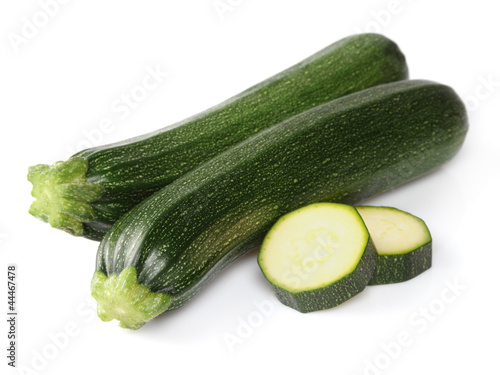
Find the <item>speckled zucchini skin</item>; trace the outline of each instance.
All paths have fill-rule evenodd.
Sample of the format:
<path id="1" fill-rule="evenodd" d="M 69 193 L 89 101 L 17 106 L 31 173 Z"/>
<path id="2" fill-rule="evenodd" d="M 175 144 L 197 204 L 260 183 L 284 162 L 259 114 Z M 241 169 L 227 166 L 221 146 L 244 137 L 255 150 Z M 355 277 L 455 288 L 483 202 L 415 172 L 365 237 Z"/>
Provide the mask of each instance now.
<path id="1" fill-rule="evenodd" d="M 378 255 L 376 268 L 368 285 L 379 285 L 403 282 L 412 279 L 425 271 L 432 266 L 432 243 L 430 242 L 408 253 L 396 255 Z"/>
<path id="2" fill-rule="evenodd" d="M 451 88 L 436 83 L 423 81 L 402 81 L 375 87 L 335 100 L 302 113 L 250 138 L 183 176 L 139 204 L 117 221 L 101 242 L 97 256 L 96 269 L 107 275 L 118 274 L 128 266 L 136 269 L 138 283 L 147 286 L 151 291 L 168 294 L 172 299 L 167 311 L 181 306 L 200 290 L 209 280 L 227 265 L 260 243 L 267 231 L 280 216 L 313 202 L 335 202 L 352 204 L 423 175 L 449 160 L 461 147 L 468 128 L 465 108 L 461 100 Z"/>
<path id="3" fill-rule="evenodd" d="M 91 203 L 94 213 L 93 220 L 83 223 L 85 237 L 98 241 L 116 220 L 138 203 L 156 191 L 232 146 L 269 127 L 313 107 L 354 92 L 380 84 L 406 79 L 408 71 L 404 56 L 395 43 L 380 35 L 374 34 L 360 34 L 340 40 L 296 65 L 258 84 L 222 103 L 199 114 L 171 126 L 146 135 L 115 144 L 93 148 L 78 153 L 74 156 L 88 161 L 87 181 L 102 186 L 105 191 L 101 198 Z"/>

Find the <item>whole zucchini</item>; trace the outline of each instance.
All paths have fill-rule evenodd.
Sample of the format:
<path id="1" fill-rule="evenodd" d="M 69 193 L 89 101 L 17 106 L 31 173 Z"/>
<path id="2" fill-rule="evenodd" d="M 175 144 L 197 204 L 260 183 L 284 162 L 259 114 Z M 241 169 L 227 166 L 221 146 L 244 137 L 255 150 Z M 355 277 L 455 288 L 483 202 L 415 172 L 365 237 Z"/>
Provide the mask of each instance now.
<path id="1" fill-rule="evenodd" d="M 451 158 L 462 145 L 467 129 L 467 118 L 463 103 L 451 88 L 435 83 L 423 81 L 403 81 L 375 87 L 334 100 L 293 117 L 250 138 L 183 176 L 139 204 L 118 220 L 100 243 L 91 290 L 98 303 L 98 314 L 104 320 L 118 319 L 123 327 L 135 329 L 162 312 L 180 307 L 192 297 L 218 272 L 237 258 L 259 244 L 269 228 L 281 216 L 298 208 L 316 202 L 335 202 L 352 204 L 425 174 Z"/>
<path id="2" fill-rule="evenodd" d="M 79 152 L 65 162 L 57 162 L 53 166 L 37 165 L 30 168 L 28 178 L 33 184 L 32 194 L 36 199 L 29 210 L 32 215 L 74 235 L 100 240 L 113 223 L 135 205 L 156 191 L 230 147 L 271 126 L 313 107 L 345 95 L 380 84 L 406 79 L 408 72 L 404 56 L 393 42 L 380 35 L 372 34 L 363 34 L 342 39 L 294 66 L 274 76 L 222 103 L 199 114 L 164 129 L 119 143 L 89 149 Z"/>

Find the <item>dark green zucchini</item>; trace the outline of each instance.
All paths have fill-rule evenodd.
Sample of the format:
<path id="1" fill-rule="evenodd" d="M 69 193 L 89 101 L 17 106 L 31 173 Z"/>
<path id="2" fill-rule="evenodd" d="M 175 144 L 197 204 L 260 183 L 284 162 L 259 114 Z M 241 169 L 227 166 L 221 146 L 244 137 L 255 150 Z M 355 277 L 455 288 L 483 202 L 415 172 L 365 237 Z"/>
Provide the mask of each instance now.
<path id="1" fill-rule="evenodd" d="M 100 243 L 91 290 L 98 303 L 99 316 L 104 320 L 119 319 L 123 327 L 135 329 L 162 312 L 180 307 L 196 294 L 218 272 L 240 256 L 259 244 L 270 227 L 283 215 L 301 207 L 316 202 L 335 202 L 352 204 L 423 175 L 450 159 L 461 147 L 467 131 L 467 118 L 463 103 L 451 88 L 435 83 L 423 81 L 403 81 L 375 87 L 323 104 L 272 127 L 250 138 L 183 176 L 139 204 L 118 220 Z"/>
<path id="2" fill-rule="evenodd" d="M 171 183 L 187 172 L 247 138 L 269 127 L 306 110 L 345 95 L 380 84 L 406 79 L 408 72 L 404 56 L 393 42 L 380 35 L 372 34 L 362 34 L 343 39 L 290 68 L 206 111 L 164 129 L 119 143 L 89 149 L 78 153 L 65 162 L 58 162 L 52 166 L 38 165 L 30 168 L 28 178 L 33 184 L 32 194 L 36 199 L 29 210 L 32 215 L 74 235 L 100 240 L 113 223 L 135 205 L 159 189 Z"/>

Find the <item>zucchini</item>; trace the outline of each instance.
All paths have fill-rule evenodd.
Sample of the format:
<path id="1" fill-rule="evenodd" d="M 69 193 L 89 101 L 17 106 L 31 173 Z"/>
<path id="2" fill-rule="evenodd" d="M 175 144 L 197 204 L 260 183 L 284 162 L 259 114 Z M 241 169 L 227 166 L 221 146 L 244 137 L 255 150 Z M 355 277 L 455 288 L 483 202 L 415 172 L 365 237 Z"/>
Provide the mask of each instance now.
<path id="1" fill-rule="evenodd" d="M 139 202 L 194 168 L 249 137 L 271 126 L 313 107 L 354 92 L 377 85 L 407 78 L 408 72 L 405 59 L 395 43 L 380 35 L 374 34 L 363 34 L 342 39 L 294 66 L 258 84 L 226 101 L 206 111 L 164 129 L 115 144 L 87 149 L 76 154 L 67 161 L 56 163 L 52 166 L 38 165 L 30 168 L 28 178 L 33 184 L 32 194 L 36 199 L 29 210 L 31 214 L 55 227 L 75 235 L 100 240 L 115 221 Z"/>
<path id="2" fill-rule="evenodd" d="M 278 220 L 264 238 L 258 257 L 258 263 L 264 275 L 273 287 L 278 299 L 284 304 L 304 313 L 331 308 L 344 302 L 364 290 L 371 278 L 376 265 L 377 255 L 366 226 L 361 217 L 354 207 L 335 203 L 315 203 L 286 214 Z"/>
<path id="3" fill-rule="evenodd" d="M 359 206 L 357 209 L 364 221 L 374 242 L 378 255 L 376 269 L 368 285 L 376 285 L 402 282 L 413 278 L 431 267 L 432 261 L 432 239 L 428 228 L 423 220 L 406 212 L 390 207 Z"/>
<path id="4" fill-rule="evenodd" d="M 319 202 L 355 203 L 423 175 L 449 160 L 461 147 L 467 131 L 467 119 L 464 104 L 450 87 L 427 81 L 401 81 L 378 86 L 334 100 L 293 117 L 250 138 L 216 157 L 165 187 L 130 210 L 107 232 L 98 249 L 95 272 L 91 285 L 91 293 L 97 301 L 99 315 L 103 320 L 118 319 L 123 327 L 137 328 L 160 313 L 180 307 L 200 291 L 212 277 L 240 256 L 260 244 L 267 231 L 283 215 L 306 205 Z"/>

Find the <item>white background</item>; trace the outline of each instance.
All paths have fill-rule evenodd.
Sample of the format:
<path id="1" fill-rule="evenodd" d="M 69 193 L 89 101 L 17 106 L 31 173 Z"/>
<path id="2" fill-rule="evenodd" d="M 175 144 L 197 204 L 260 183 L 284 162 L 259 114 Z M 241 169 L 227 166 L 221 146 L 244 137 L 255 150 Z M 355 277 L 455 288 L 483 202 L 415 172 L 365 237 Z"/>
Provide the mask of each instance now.
<path id="1" fill-rule="evenodd" d="M 498 313 L 498 193 L 500 189 L 498 100 L 500 96 L 499 10 L 493 1 L 380 0 L 376 1 L 292 1 L 222 0 L 231 10 L 218 14 L 212 0 L 182 1 L 68 1 L 44 17 L 40 2 L 24 0 L 0 4 L 0 107 L 1 141 L 0 248 L 0 311 L 7 310 L 7 263 L 18 265 L 18 370 L 7 368 L 7 324 L 0 331 L 0 373 L 60 374 L 149 373 L 181 374 L 207 370 L 221 374 L 251 373 L 328 374 L 382 374 L 496 373 L 500 331 Z M 236 262 L 185 307 L 152 321 L 137 331 L 128 331 L 97 319 L 89 291 L 97 243 L 56 231 L 26 213 L 32 200 L 26 176 L 28 165 L 63 160 L 84 145 L 109 143 L 160 128 L 207 108 L 280 71 L 341 38 L 362 31 L 378 31 L 396 41 L 407 57 L 411 78 L 431 79 L 452 86 L 467 103 L 470 113 L 470 128 L 464 147 L 452 161 L 430 175 L 364 203 L 395 206 L 418 215 L 427 221 L 434 239 L 433 268 L 415 279 L 398 285 L 369 287 L 357 297 L 334 309 L 305 315 L 278 304 L 257 265 L 255 251 Z M 140 84 L 150 68 L 170 73 L 129 113 L 113 111 L 113 104 Z M 400 349 L 393 343 L 406 334 L 405 346 Z M 112 120 L 112 130 L 98 127 L 106 119 Z M 34 19 L 39 26 L 30 31 L 24 24 Z M 235 345 L 227 345 L 227 337 L 241 338 Z M 266 317 L 254 304 L 267 306 Z M 244 333 L 244 324 L 255 326 Z M 450 284 L 460 284 L 453 293 Z"/>

